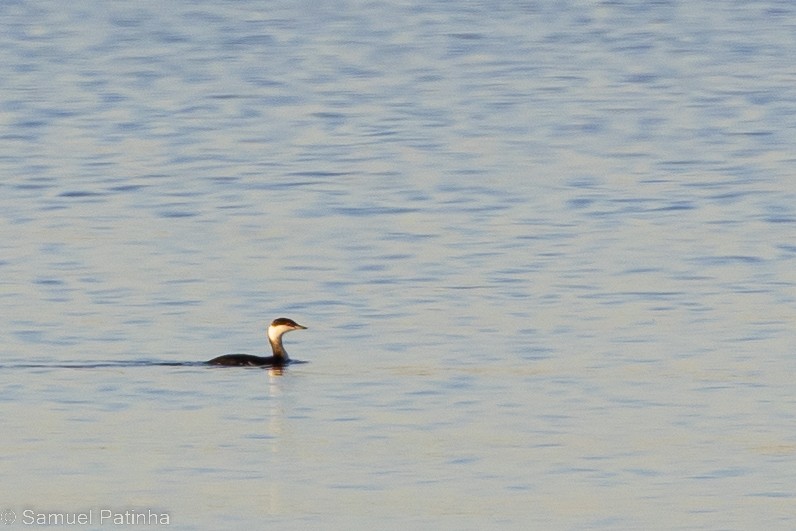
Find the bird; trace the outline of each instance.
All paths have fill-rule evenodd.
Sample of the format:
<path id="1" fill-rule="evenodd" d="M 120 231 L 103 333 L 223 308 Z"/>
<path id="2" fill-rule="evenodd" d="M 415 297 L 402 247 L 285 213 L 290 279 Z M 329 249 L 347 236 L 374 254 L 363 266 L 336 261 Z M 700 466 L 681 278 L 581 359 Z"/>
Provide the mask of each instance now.
<path id="1" fill-rule="evenodd" d="M 280 317 L 272 321 L 267 329 L 267 336 L 272 349 L 273 356 L 264 357 L 247 354 L 228 354 L 217 357 L 205 362 L 210 365 L 221 366 L 259 366 L 282 367 L 290 363 L 291 361 L 282 343 L 282 336 L 286 333 L 295 330 L 304 330 L 308 328 L 288 318 Z"/>

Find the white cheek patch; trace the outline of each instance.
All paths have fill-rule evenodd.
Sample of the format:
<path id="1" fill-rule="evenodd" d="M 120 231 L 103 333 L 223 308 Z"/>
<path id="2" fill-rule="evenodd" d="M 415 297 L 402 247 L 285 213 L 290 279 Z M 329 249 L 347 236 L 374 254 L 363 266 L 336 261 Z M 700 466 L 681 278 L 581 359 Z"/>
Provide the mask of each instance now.
<path id="1" fill-rule="evenodd" d="M 268 336 L 270 340 L 275 341 L 279 339 L 283 334 L 289 331 L 293 330 L 293 328 L 289 326 L 285 325 L 279 325 L 277 326 L 269 326 L 268 331 Z"/>

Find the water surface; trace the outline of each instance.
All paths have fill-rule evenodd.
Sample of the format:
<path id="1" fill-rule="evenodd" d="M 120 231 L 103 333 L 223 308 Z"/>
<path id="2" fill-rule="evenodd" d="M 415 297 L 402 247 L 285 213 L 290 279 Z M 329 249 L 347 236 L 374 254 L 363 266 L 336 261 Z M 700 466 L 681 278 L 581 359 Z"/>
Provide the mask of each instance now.
<path id="1" fill-rule="evenodd" d="M 7 30 L 0 47 L 0 318 L 0 460 L 6 479 L 0 511 L 58 511 L 150 509 L 170 514 L 170 528 L 506 529 L 788 529 L 794 527 L 794 323 L 796 319 L 796 182 L 791 177 L 795 143 L 794 8 L 787 2 L 548 4 L 535 2 L 390 4 L 347 2 L 298 8 L 289 2 L 185 2 L 162 4 L 7 2 L 0 9 Z M 209 368 L 197 363 L 227 352 L 264 352 L 266 322 L 284 314 L 310 328 L 285 338 L 288 352 L 305 363 L 282 371 Z"/>

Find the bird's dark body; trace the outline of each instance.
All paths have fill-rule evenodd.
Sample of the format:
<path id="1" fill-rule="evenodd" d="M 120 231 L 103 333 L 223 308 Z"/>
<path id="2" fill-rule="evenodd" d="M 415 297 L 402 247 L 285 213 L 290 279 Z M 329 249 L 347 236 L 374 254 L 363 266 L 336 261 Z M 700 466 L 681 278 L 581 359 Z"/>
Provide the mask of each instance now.
<path id="1" fill-rule="evenodd" d="M 283 358 L 278 358 L 274 356 L 263 357 L 247 354 L 226 354 L 210 360 L 207 363 L 211 365 L 226 366 L 260 366 L 281 367 L 287 365 L 290 361 Z"/>

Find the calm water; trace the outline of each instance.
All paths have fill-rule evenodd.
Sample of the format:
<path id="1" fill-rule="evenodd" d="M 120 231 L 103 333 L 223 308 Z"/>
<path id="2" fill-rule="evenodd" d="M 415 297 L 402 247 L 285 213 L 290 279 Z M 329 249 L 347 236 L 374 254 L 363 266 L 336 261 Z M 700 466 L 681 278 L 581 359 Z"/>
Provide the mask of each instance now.
<path id="1" fill-rule="evenodd" d="M 790 2 L 503 2 L 331 3 L 309 6 L 290 2 L 3 2 L 0 47 L 0 467 L 0 517 L 24 528 L 23 513 L 94 512 L 94 529 L 101 510 L 166 513 L 174 529 L 671 529 L 796 528 L 796 342 L 796 154 L 796 7 Z M 310 328 L 285 338 L 292 357 L 310 362 L 283 371 L 156 365 L 208 359 L 226 352 L 264 352 L 266 322 L 285 314 Z"/>

